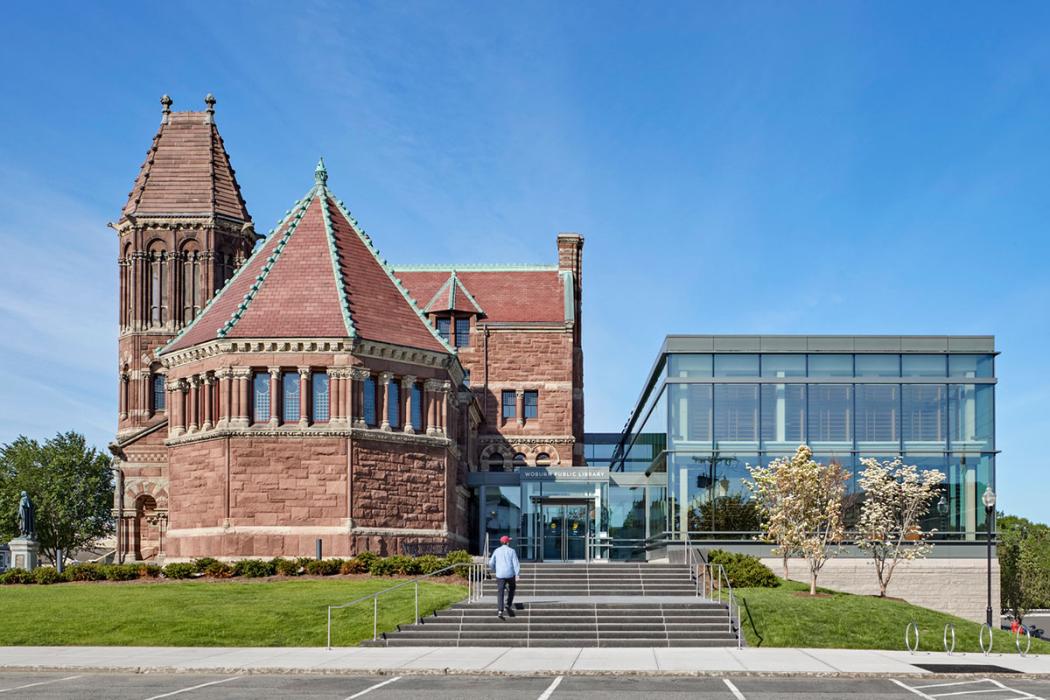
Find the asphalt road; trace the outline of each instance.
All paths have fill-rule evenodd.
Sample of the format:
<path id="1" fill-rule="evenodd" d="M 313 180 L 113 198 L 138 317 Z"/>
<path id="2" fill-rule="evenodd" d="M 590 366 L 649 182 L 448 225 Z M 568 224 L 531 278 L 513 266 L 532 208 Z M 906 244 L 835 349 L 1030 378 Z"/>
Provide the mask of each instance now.
<path id="1" fill-rule="evenodd" d="M 717 678 L 568 676 L 564 677 L 426 676 L 383 677 L 379 676 L 152 674 L 70 673 L 28 673 L 0 672 L 0 698 L 66 699 L 103 698 L 118 700 L 158 700 L 171 697 L 181 700 L 250 700 L 294 697 L 309 700 L 380 700 L 398 698 L 429 698 L 455 700 L 591 700 L 608 697 L 653 700 L 654 696 L 708 700 L 827 700 L 845 698 L 852 700 L 938 698 L 996 700 L 1050 699 L 1050 680 L 952 678 L 937 675 L 919 679 L 750 677 Z"/>

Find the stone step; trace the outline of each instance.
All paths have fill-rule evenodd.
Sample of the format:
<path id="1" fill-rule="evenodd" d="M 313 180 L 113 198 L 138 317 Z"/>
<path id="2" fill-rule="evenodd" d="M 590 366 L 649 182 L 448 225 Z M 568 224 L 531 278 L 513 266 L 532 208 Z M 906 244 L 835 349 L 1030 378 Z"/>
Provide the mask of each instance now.
<path id="1" fill-rule="evenodd" d="M 417 641 L 394 637 L 376 642 L 364 642 L 365 646 L 435 646 L 508 647 L 600 647 L 604 648 L 629 647 L 724 647 L 736 645 L 736 639 L 730 635 L 720 639 L 684 639 L 662 640 L 607 638 L 597 639 L 593 638 L 577 639 L 571 638 L 534 640 L 520 639 L 471 639 L 462 643 L 446 641 L 423 644 Z"/>

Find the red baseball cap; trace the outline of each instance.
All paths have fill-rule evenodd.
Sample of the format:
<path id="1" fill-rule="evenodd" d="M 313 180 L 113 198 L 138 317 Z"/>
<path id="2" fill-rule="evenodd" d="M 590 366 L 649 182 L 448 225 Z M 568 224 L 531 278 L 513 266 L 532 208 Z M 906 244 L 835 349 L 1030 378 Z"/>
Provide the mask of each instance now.
<path id="1" fill-rule="evenodd" d="M 505 535 L 501 536 L 500 540 L 501 544 L 505 544 L 509 543 L 511 540 L 510 536 Z"/>

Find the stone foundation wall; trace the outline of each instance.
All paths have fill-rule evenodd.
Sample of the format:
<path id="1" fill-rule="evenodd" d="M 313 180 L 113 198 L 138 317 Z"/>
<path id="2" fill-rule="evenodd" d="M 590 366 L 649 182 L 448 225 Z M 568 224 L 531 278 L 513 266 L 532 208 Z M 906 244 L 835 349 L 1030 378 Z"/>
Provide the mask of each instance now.
<path id="1" fill-rule="evenodd" d="M 887 596 L 903 599 L 916 605 L 951 614 L 980 623 L 985 621 L 987 601 L 987 572 L 985 559 L 930 558 L 898 564 L 887 591 Z M 845 592 L 864 595 L 879 595 L 878 582 L 871 559 L 851 558 L 838 558 L 827 561 L 818 578 L 818 586 Z M 809 583 L 808 568 L 804 559 L 790 559 L 789 572 L 791 579 Z M 992 595 L 994 619 L 998 619 L 999 583 L 998 561 L 992 560 Z M 779 576 L 784 572 L 780 558 L 762 558 L 763 562 Z M 938 636 L 941 630 L 933 630 Z"/>
<path id="2" fill-rule="evenodd" d="M 354 445 L 353 488 L 353 519 L 355 526 L 373 528 L 395 528 L 446 529 L 448 486 L 454 473 L 445 449 L 408 444 L 398 444 L 360 440 Z"/>

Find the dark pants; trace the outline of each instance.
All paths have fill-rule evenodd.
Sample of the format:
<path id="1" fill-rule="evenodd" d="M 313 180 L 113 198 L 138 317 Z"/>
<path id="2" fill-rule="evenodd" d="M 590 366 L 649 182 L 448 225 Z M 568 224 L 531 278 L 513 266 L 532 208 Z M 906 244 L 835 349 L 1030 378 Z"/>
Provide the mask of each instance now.
<path id="1" fill-rule="evenodd" d="M 503 611 L 512 609 L 516 586 L 516 578 L 497 578 L 497 591 L 498 611 Z M 505 587 L 508 589 L 506 601 L 507 605 L 504 608 L 504 601 Z"/>

